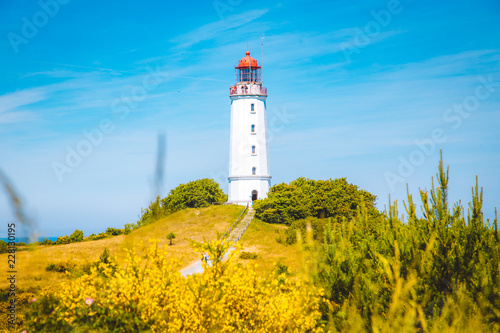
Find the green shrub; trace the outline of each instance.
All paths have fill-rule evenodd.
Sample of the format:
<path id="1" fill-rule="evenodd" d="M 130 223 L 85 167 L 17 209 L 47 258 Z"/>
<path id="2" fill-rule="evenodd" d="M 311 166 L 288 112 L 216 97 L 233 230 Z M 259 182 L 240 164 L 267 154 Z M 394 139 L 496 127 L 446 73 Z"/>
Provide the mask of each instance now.
<path id="1" fill-rule="evenodd" d="M 169 245 L 172 245 L 172 240 L 176 238 L 176 235 L 172 232 L 171 232 L 167 235 L 167 239 L 170 241 Z"/>
<path id="2" fill-rule="evenodd" d="M 166 209 L 162 204 L 160 200 L 160 196 L 157 196 L 156 200 L 150 204 L 148 208 L 141 210 L 141 218 L 136 222 L 137 228 L 150 224 L 167 215 L 168 213 Z"/>
<path id="3" fill-rule="evenodd" d="M 135 229 L 136 227 L 136 225 L 132 223 L 128 223 L 124 225 L 124 234 L 127 235 L 131 233 L 131 231 Z"/>
<path id="4" fill-rule="evenodd" d="M 290 225 L 295 221 L 310 217 L 323 218 L 333 217 L 334 218 L 343 218 L 349 220 L 356 216 L 358 207 L 363 203 L 371 216 L 375 217 L 381 215 L 375 207 L 376 196 L 366 191 L 358 189 L 357 185 L 349 184 L 345 178 L 324 180 L 313 180 L 300 177 L 293 181 L 289 184 L 283 183 L 272 186 L 269 191 L 267 198 L 255 201 L 253 205 L 256 213 L 256 217 L 268 223 L 279 223 Z"/>
<path id="5" fill-rule="evenodd" d="M 135 225 L 129 224 L 131 230 L 150 224 L 174 212 L 187 208 L 198 208 L 205 207 L 215 203 L 223 203 L 227 201 L 227 196 L 214 180 L 205 178 L 193 181 L 186 184 L 182 184 L 171 190 L 168 196 L 162 199 L 158 196 L 155 201 L 151 203 L 149 207 L 141 210 L 141 216 Z"/>
<path id="6" fill-rule="evenodd" d="M 69 271 L 73 271 L 76 267 L 76 265 L 73 261 L 69 260 L 65 262 L 55 263 L 50 263 L 46 268 L 47 271 L 52 271 L 64 273 Z"/>
<path id="7" fill-rule="evenodd" d="M 69 244 L 71 241 L 69 237 L 67 236 L 60 236 L 62 237 L 58 237 L 55 243 L 56 245 Z"/>
<path id="8" fill-rule="evenodd" d="M 187 208 L 195 208 L 206 207 L 213 203 L 222 203 L 227 201 L 227 196 L 213 179 L 206 178 L 193 181 L 186 184 L 182 184 L 171 190 L 168 196 L 162 200 L 161 199 L 162 207 L 168 212 L 173 212 Z"/>
<path id="9" fill-rule="evenodd" d="M 276 269 L 275 271 L 277 275 L 285 274 L 286 275 L 290 275 L 288 268 L 288 266 L 284 264 L 278 262 L 278 263 L 274 264 L 276 265 Z"/>
<path id="10" fill-rule="evenodd" d="M 87 274 L 91 274 L 91 268 L 93 265 L 93 263 L 85 263 L 80 265 L 80 269 L 83 273 Z"/>
<path id="11" fill-rule="evenodd" d="M 2 240 L 0 240 L 0 253 L 7 253 L 9 249 L 8 243 Z"/>
<path id="12" fill-rule="evenodd" d="M 408 193 L 408 200 L 405 204 L 407 219 L 401 219 L 396 204 L 390 204 L 384 215 L 375 218 L 370 215 L 367 208 L 362 205 L 356 218 L 346 223 L 336 223 L 332 220 L 325 225 L 321 257 L 317 274 L 320 282 L 326 292 L 326 297 L 334 307 L 327 311 L 333 327 L 340 331 L 354 330 L 353 322 L 357 322 L 365 330 L 407 331 L 426 326 L 434 326 L 432 331 L 443 330 L 451 325 L 460 330 L 475 331 L 464 327 L 475 327 L 476 320 L 481 320 L 485 327 L 480 330 L 498 331 L 500 319 L 500 247 L 497 218 L 492 223 L 483 220 L 482 208 L 482 193 L 476 181 L 468 215 L 464 216 L 460 202 L 449 208 L 448 198 L 448 171 L 444 172 L 441 158 L 437 177 L 439 186 L 431 188 L 430 193 L 420 189 L 423 216 L 419 218 L 412 196 Z"/>
<path id="13" fill-rule="evenodd" d="M 313 239 L 320 241 L 324 240 L 323 239 L 324 226 L 327 220 L 323 219 L 320 219 L 312 217 L 307 218 L 299 220 L 292 222 L 289 228 L 285 231 L 286 238 L 283 242 L 289 245 L 295 244 L 297 241 L 297 233 L 301 233 L 300 234 L 303 240 L 306 236 L 306 229 L 308 225 L 312 227 L 311 228 L 313 233 Z"/>
<path id="14" fill-rule="evenodd" d="M 99 258 L 94 264 L 95 267 L 97 267 L 98 271 L 102 273 L 104 265 L 105 266 L 110 267 L 112 268 L 112 272 L 114 273 L 118 267 L 118 263 L 117 265 L 115 258 L 111 256 L 110 251 L 106 248 L 105 248 Z"/>
<path id="15" fill-rule="evenodd" d="M 56 243 L 51 240 L 47 238 L 42 238 L 42 240 L 38 242 L 41 245 L 53 245 Z"/>
<path id="16" fill-rule="evenodd" d="M 84 235 L 83 231 L 76 229 L 69 237 L 71 243 L 74 243 L 83 241 Z"/>
<path id="17" fill-rule="evenodd" d="M 111 235 L 105 232 L 102 232 L 98 234 L 93 236 L 92 239 L 93 240 L 97 240 L 104 239 L 112 237 Z"/>
<path id="18" fill-rule="evenodd" d="M 106 233 L 110 235 L 115 236 L 123 234 L 123 230 L 122 229 L 114 228 L 109 227 L 109 228 L 106 229 Z"/>
<path id="19" fill-rule="evenodd" d="M 239 257 L 242 259 L 257 259 L 258 255 L 256 253 L 252 252 L 242 251 Z"/>

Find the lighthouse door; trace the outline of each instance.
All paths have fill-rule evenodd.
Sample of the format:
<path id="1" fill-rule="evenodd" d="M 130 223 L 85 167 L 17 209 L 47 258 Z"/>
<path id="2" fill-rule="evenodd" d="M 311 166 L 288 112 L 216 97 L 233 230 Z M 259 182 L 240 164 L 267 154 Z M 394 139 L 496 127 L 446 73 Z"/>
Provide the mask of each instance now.
<path id="1" fill-rule="evenodd" d="M 257 190 L 253 190 L 252 193 L 252 201 L 253 201 L 257 200 L 258 196 L 258 194 Z"/>

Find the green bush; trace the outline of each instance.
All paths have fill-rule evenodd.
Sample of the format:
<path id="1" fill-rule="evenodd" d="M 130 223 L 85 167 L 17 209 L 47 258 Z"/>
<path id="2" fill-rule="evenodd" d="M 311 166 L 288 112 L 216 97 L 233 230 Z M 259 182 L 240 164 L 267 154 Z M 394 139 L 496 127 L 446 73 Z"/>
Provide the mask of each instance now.
<path id="1" fill-rule="evenodd" d="M 128 223 L 124 225 L 124 233 L 125 235 L 130 234 L 131 231 L 135 229 L 136 229 L 136 225 L 132 223 Z"/>
<path id="2" fill-rule="evenodd" d="M 62 237 L 58 237 L 55 243 L 57 245 L 68 244 L 72 241 L 71 240 L 68 236 L 60 236 Z"/>
<path id="3" fill-rule="evenodd" d="M 7 253 L 9 249 L 8 243 L 2 240 L 0 240 L 0 253 Z"/>
<path id="4" fill-rule="evenodd" d="M 206 178 L 193 181 L 186 184 L 182 184 L 171 190 L 168 196 L 162 200 L 161 199 L 162 207 L 168 212 L 173 212 L 187 208 L 195 208 L 206 207 L 213 203 L 223 203 L 227 201 L 227 196 L 213 179 Z"/>
<path id="5" fill-rule="evenodd" d="M 83 241 L 84 235 L 83 231 L 76 229 L 69 237 L 71 243 L 74 243 Z"/>
<path id="6" fill-rule="evenodd" d="M 91 237 L 91 240 L 97 240 L 104 239 L 112 237 L 111 235 L 105 232 L 102 232 L 96 235 L 92 236 L 89 236 L 89 238 Z"/>
<path id="7" fill-rule="evenodd" d="M 51 240 L 47 238 L 42 238 L 42 240 L 38 242 L 41 245 L 53 245 L 56 243 Z"/>
<path id="8" fill-rule="evenodd" d="M 52 271 L 64 273 L 69 271 L 73 271 L 76 267 L 76 265 L 73 261 L 69 260 L 65 262 L 55 263 L 50 263 L 46 268 L 47 271 Z"/>
<path id="9" fill-rule="evenodd" d="M 118 267 L 118 263 L 117 265 L 115 258 L 111 256 L 110 251 L 106 248 L 105 248 L 99 258 L 94 264 L 94 266 L 98 269 L 99 273 L 103 271 L 103 267 L 108 266 L 106 267 L 111 267 L 113 273 L 115 272 Z"/>
<path id="10" fill-rule="evenodd" d="M 286 275 L 290 275 L 290 273 L 288 269 L 288 266 L 279 262 L 275 264 L 276 268 L 275 273 L 278 275 L 284 274 Z"/>
<path id="11" fill-rule="evenodd" d="M 242 259 L 257 259 L 258 255 L 256 253 L 252 252 L 242 251 L 239 257 Z"/>
<path id="12" fill-rule="evenodd" d="M 325 222 L 327 220 L 313 217 L 309 217 L 309 218 L 297 220 L 293 222 L 288 228 L 285 233 L 286 239 L 285 237 L 284 243 L 291 245 L 297 243 L 297 232 L 301 235 L 302 239 L 305 239 L 307 226 L 310 225 L 313 233 L 313 239 L 320 241 L 324 240 L 323 239 L 323 234 Z"/>
<path id="13" fill-rule="evenodd" d="M 115 236 L 123 234 L 123 230 L 121 229 L 108 227 L 106 230 L 106 233 L 110 235 Z"/>
<path id="14" fill-rule="evenodd" d="M 171 232 L 167 235 L 167 239 L 171 242 L 169 242 L 169 245 L 172 245 L 172 240 L 176 238 L 176 235 L 172 232 Z"/>
<path id="15" fill-rule="evenodd" d="M 187 208 L 197 208 L 206 207 L 214 203 L 223 203 L 227 201 L 227 196 L 214 180 L 205 178 L 193 181 L 186 184 L 182 184 L 171 190 L 168 196 L 160 200 L 159 196 L 152 202 L 148 208 L 141 210 L 141 216 L 136 224 L 129 224 L 129 232 L 134 229 L 150 224 L 174 212 Z"/>
<path id="16" fill-rule="evenodd" d="M 339 331 L 353 329 L 354 322 L 368 330 L 411 330 L 428 325 L 447 327 L 453 322 L 458 327 L 472 323 L 479 317 L 492 332 L 500 329 L 500 246 L 497 218 L 492 223 L 483 220 L 482 208 L 482 192 L 476 182 L 468 215 L 464 216 L 460 201 L 450 209 L 447 201 L 448 193 L 448 171 L 444 172 L 441 159 L 437 176 L 439 186 L 428 191 L 420 190 L 423 216 L 419 217 L 411 194 L 405 204 L 407 218 L 403 220 L 400 216 L 396 204 L 390 205 L 384 215 L 376 218 L 372 217 L 365 206 L 361 205 L 358 216 L 347 223 L 336 223 L 331 220 L 325 226 L 320 262 L 317 275 L 330 303 L 336 305 L 328 312 L 332 327 Z"/>
<path id="17" fill-rule="evenodd" d="M 160 196 L 157 196 L 156 200 L 150 204 L 148 208 L 141 210 L 141 218 L 137 221 L 136 226 L 134 229 L 150 224 L 167 215 L 168 213 L 166 209 L 162 204 L 160 200 Z"/>
<path id="18" fill-rule="evenodd" d="M 375 207 L 376 196 L 366 191 L 358 189 L 357 185 L 349 184 L 345 178 L 324 180 L 313 180 L 301 177 L 288 184 L 284 183 L 278 184 L 270 188 L 267 198 L 255 201 L 253 205 L 256 213 L 256 217 L 268 223 L 279 223 L 290 225 L 295 221 L 309 217 L 324 218 L 330 217 L 349 220 L 356 216 L 358 207 L 362 203 L 367 207 L 369 214 L 374 217 L 381 215 Z"/>
<path id="19" fill-rule="evenodd" d="M 80 265 L 80 270 L 85 274 L 91 274 L 91 268 L 93 265 L 93 263 L 85 263 Z"/>

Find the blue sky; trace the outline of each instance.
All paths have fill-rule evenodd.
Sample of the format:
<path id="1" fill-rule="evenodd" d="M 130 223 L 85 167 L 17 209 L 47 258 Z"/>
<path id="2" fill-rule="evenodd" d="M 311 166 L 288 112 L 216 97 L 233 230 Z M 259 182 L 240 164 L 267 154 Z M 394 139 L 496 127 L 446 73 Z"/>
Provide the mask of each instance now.
<path id="1" fill-rule="evenodd" d="M 429 188 L 437 170 L 439 149 L 443 149 L 445 164 L 450 165 L 450 202 L 469 203 L 476 174 L 484 191 L 484 216 L 492 218 L 500 193 L 500 24 L 500 3 L 494 0 L 462 1 L 262 1 L 228 0 L 178 2 L 125 0 L 104 2 L 71 0 L 9 1 L 0 2 L 0 62 L 2 77 L 0 84 L 0 167 L 23 197 L 27 212 L 37 223 L 37 230 L 44 236 L 60 236 L 81 228 L 86 235 L 137 220 L 140 211 L 154 197 L 154 178 L 158 133 L 165 133 L 167 144 L 163 195 L 178 184 L 205 177 L 214 178 L 227 191 L 230 107 L 228 88 L 234 81 L 234 67 L 248 48 L 260 63 L 261 59 L 261 37 L 264 33 L 263 83 L 268 89 L 268 110 L 270 161 L 273 184 L 290 181 L 300 176 L 316 179 L 343 178 L 378 196 L 378 205 L 382 210 L 390 195 L 403 207 L 407 183 L 416 200 L 419 188 Z M 0 192 L 0 220 L 6 223 L 15 219 L 6 194 Z M 81 151 L 80 159 L 68 155 Z M 6 226 L 0 233 L 5 238 Z"/>

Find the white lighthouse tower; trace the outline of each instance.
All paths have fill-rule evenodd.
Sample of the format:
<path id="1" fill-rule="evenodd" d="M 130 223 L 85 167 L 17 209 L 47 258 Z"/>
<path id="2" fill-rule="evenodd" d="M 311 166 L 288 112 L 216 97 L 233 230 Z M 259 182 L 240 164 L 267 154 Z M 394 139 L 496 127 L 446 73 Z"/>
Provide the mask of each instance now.
<path id="1" fill-rule="evenodd" d="M 231 111 L 230 146 L 229 177 L 229 192 L 228 196 L 229 202 L 245 205 L 257 199 L 266 198 L 271 182 L 268 154 L 266 108 L 267 89 L 262 86 L 261 68 L 247 50 L 245 57 L 241 59 L 235 69 L 235 85 L 230 86 Z"/>

